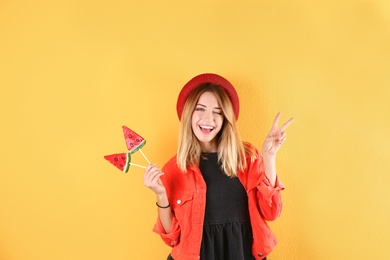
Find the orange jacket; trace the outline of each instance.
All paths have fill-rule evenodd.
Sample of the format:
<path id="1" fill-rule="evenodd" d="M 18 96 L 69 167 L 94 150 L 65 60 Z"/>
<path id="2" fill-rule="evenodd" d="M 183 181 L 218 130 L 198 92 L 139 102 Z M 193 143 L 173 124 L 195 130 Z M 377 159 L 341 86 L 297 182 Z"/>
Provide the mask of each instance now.
<path id="1" fill-rule="evenodd" d="M 158 217 L 153 230 L 160 235 L 165 243 L 173 248 L 171 254 L 175 260 L 199 260 L 205 210 L 206 194 L 206 186 L 201 173 L 198 167 L 188 167 L 187 173 L 183 173 L 177 166 L 176 157 L 172 157 L 162 169 L 165 174 L 161 178 L 166 188 L 167 194 L 171 207 L 174 216 L 170 233 L 166 233 Z M 273 249 L 278 241 L 265 221 L 273 221 L 280 216 L 282 208 L 282 203 L 280 191 L 284 189 L 283 184 L 277 179 L 275 187 L 271 187 L 264 173 L 262 156 L 257 151 L 257 159 L 252 162 L 247 155 L 247 168 L 243 171 L 238 173 L 239 178 L 247 192 L 248 198 L 248 205 L 254 240 L 253 239 L 252 252 L 253 256 L 257 259 L 261 259 L 268 255 Z"/>

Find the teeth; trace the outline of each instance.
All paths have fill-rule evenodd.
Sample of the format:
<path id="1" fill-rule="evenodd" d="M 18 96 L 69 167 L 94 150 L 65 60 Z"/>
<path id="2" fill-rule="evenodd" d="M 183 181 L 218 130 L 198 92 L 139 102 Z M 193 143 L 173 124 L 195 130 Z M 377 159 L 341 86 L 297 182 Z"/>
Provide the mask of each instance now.
<path id="1" fill-rule="evenodd" d="M 202 128 L 212 130 L 210 129 L 214 129 L 214 127 L 208 126 L 199 126 Z"/>

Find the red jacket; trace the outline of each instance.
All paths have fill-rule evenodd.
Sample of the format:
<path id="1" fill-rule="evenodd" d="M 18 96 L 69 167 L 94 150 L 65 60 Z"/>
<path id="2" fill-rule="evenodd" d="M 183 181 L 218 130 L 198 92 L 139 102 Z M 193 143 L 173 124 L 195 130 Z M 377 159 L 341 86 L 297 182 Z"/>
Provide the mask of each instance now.
<path id="1" fill-rule="evenodd" d="M 166 163 L 162 170 L 165 174 L 161 178 L 165 186 L 170 204 L 174 215 L 171 230 L 171 232 L 167 234 L 158 218 L 153 230 L 161 236 L 164 242 L 173 248 L 171 254 L 175 260 L 200 260 L 200 249 L 202 237 L 206 198 L 206 186 L 201 173 L 198 167 L 188 167 L 187 173 L 183 173 L 178 167 L 176 161 L 176 156 Z M 257 159 L 253 161 L 247 155 L 247 167 L 244 171 L 237 173 L 240 180 L 247 192 L 250 217 L 254 238 L 252 248 L 252 254 L 257 259 L 261 259 L 268 255 L 273 249 L 278 241 L 265 221 L 273 221 L 280 216 L 282 208 L 282 203 L 280 191 L 284 189 L 283 184 L 277 179 L 275 187 L 271 187 L 268 180 L 265 176 L 263 168 L 263 161 L 261 156 L 256 149 L 257 155 Z"/>

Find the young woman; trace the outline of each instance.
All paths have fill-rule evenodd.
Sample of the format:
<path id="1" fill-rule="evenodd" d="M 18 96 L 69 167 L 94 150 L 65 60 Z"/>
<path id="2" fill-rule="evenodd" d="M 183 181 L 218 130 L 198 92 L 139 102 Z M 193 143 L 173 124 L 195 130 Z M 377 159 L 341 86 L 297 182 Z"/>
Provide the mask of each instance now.
<path id="1" fill-rule="evenodd" d="M 239 101 L 236 91 L 229 81 L 217 74 L 201 74 L 190 80 L 180 92 L 177 103 L 177 111 L 181 124 L 177 155 L 167 162 L 162 170 L 152 164 L 147 167 L 144 174 L 144 185 L 152 190 L 156 195 L 158 211 L 158 219 L 153 230 L 160 235 L 165 243 L 173 248 L 167 259 L 182 260 L 243 260 L 264 259 L 273 249 L 278 241 L 265 221 L 273 221 L 280 216 L 282 208 L 281 192 L 284 188 L 276 173 L 276 153 L 286 139 L 285 129 L 293 121 L 293 117 L 280 127 L 278 125 L 280 114 L 276 116 L 271 129 L 262 146 L 262 155 L 250 144 L 242 141 L 236 126 L 239 113 Z"/>

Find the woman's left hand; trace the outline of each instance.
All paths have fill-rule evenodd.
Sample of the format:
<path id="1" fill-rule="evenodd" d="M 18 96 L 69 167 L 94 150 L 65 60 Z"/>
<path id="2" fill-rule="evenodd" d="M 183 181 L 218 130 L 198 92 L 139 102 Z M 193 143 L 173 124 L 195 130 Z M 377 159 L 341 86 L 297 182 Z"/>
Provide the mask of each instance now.
<path id="1" fill-rule="evenodd" d="M 278 113 L 275 118 L 271 129 L 264 142 L 262 147 L 262 151 L 263 155 L 276 156 L 276 154 L 286 139 L 286 133 L 285 131 L 288 126 L 294 121 L 294 118 L 291 118 L 280 127 L 278 125 L 279 123 L 280 113 Z"/>

